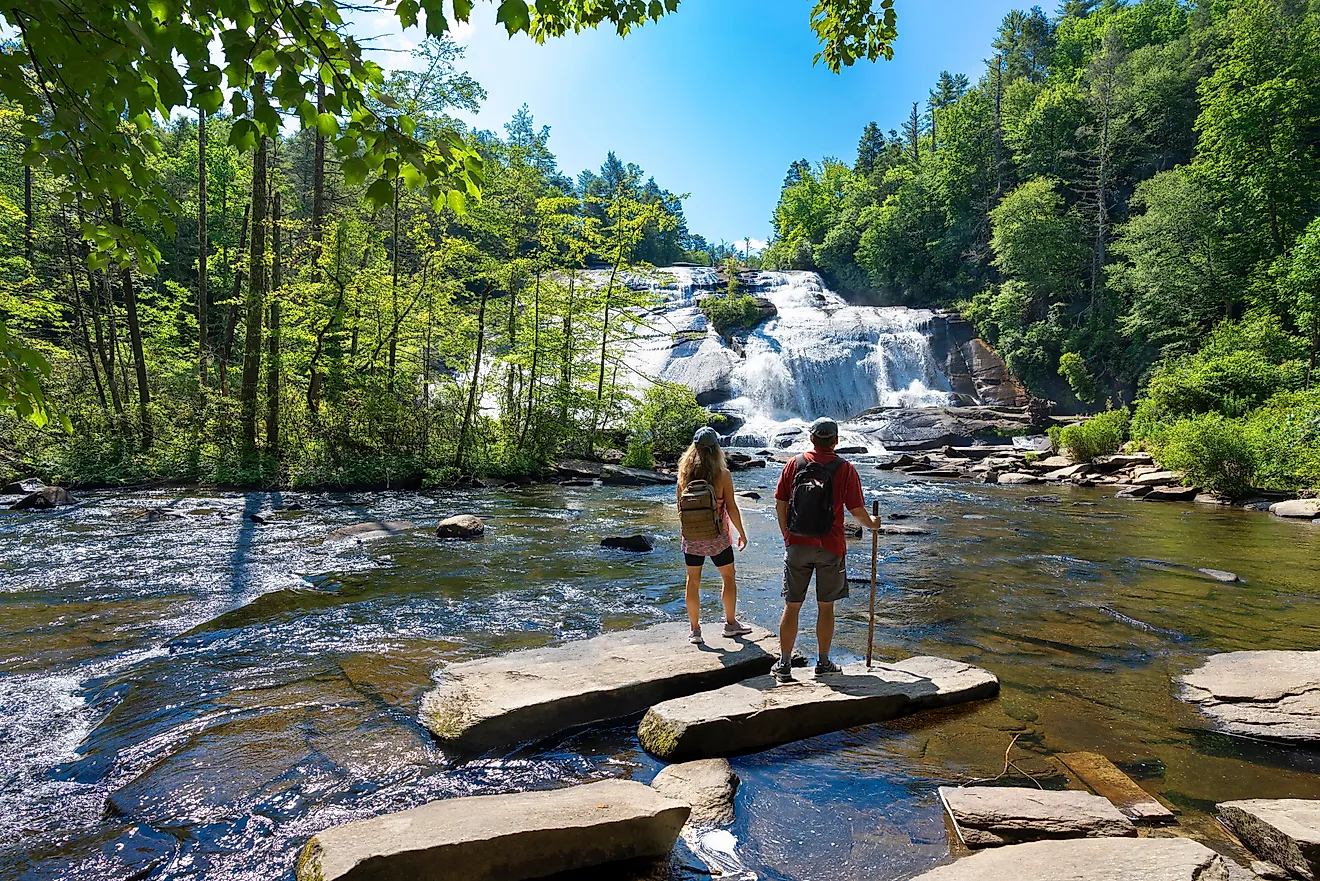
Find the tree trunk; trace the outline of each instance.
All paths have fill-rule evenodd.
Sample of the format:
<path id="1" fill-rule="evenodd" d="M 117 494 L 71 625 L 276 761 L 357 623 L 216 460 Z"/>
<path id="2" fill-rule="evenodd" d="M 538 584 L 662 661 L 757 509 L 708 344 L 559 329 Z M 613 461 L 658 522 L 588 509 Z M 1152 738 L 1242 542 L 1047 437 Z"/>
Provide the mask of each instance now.
<path id="1" fill-rule="evenodd" d="M 573 341 L 573 317 L 576 271 L 574 267 L 570 272 L 570 276 L 564 320 L 564 345 L 562 373 L 563 393 L 561 404 L 561 423 L 567 425 L 573 382 L 573 362 L 574 358 Z"/>
<path id="2" fill-rule="evenodd" d="M 534 295 L 534 329 L 533 350 L 528 387 L 527 403 L 523 429 L 519 443 L 520 448 L 524 445 L 530 428 L 535 405 L 535 396 L 539 355 L 540 305 L 540 287 L 541 273 L 538 268 L 535 276 Z"/>
<path id="3" fill-rule="evenodd" d="M 477 340 L 474 357 L 472 377 L 463 420 L 460 431 L 455 458 L 455 468 L 461 473 L 463 468 L 467 440 L 476 404 L 484 343 L 484 325 L 486 309 L 490 290 L 489 283 L 483 287 L 478 314 Z"/>
<path id="4" fill-rule="evenodd" d="M 595 435 L 598 429 L 604 395 L 608 337 L 609 333 L 610 299 L 615 281 L 623 258 L 624 243 L 623 232 L 620 238 L 609 281 L 605 289 L 605 302 L 604 306 L 602 340 L 600 354 L 598 385 L 595 409 L 594 407 L 591 433 L 588 439 L 588 451 L 594 451 Z M 619 224 L 623 220 L 620 215 Z"/>
<path id="5" fill-rule="evenodd" d="M 209 306 L 207 264 L 209 248 L 209 240 L 207 228 L 207 204 L 206 111 L 199 111 L 198 140 L 199 157 L 198 162 L 198 248 L 198 289 L 197 293 L 198 337 L 198 361 L 200 388 L 204 398 L 208 382 L 208 357 L 209 339 L 208 318 Z"/>
<path id="6" fill-rule="evenodd" d="M 126 264 L 120 268 L 120 279 L 124 300 L 138 391 L 139 415 L 143 449 L 150 448 L 152 441 L 152 429 L 149 410 L 150 396 L 136 297 L 131 264 Z M 123 226 L 120 204 L 117 200 L 112 207 L 112 222 L 117 226 Z"/>
<path id="7" fill-rule="evenodd" d="M 282 272 L 280 246 L 281 195 L 276 191 L 272 200 L 271 246 L 272 252 L 272 280 L 268 322 L 269 333 L 268 344 L 266 439 L 268 450 L 278 458 L 279 454 L 279 442 L 280 392 L 282 361 L 281 352 L 281 297 Z"/>
<path id="8" fill-rule="evenodd" d="M 229 394 L 228 379 L 228 366 L 231 360 L 234 339 L 239 309 L 238 302 L 244 279 L 244 271 L 240 268 L 235 271 L 231 291 L 229 312 L 227 318 L 222 356 L 218 364 L 221 393 L 226 396 Z M 242 253 L 247 245 L 251 207 L 245 205 L 238 248 L 238 253 Z"/>
<path id="9" fill-rule="evenodd" d="M 109 410 L 105 389 L 101 379 L 93 349 L 87 321 L 78 285 L 68 227 L 61 223 L 64 230 L 64 238 L 69 277 L 69 282 L 76 316 L 83 339 L 85 353 L 96 387 L 99 402 L 103 411 Z"/>
<path id="10" fill-rule="evenodd" d="M 268 140 L 263 133 L 259 138 L 253 162 L 253 177 L 252 181 L 248 296 L 246 302 L 245 345 L 240 398 L 240 416 L 243 450 L 249 454 L 256 449 L 256 426 L 258 403 L 258 383 L 261 367 L 261 347 L 264 318 L 265 274 L 267 162 Z M 264 87 L 264 74 L 257 72 L 252 90 L 259 93 Z"/>
<path id="11" fill-rule="evenodd" d="M 396 177 L 393 186 L 391 252 L 392 273 L 391 278 L 391 292 L 392 326 L 388 346 L 388 384 L 393 387 L 395 376 L 397 353 L 397 334 L 400 321 L 398 301 L 399 225 L 399 205 L 400 189 L 399 181 Z"/>
<path id="12" fill-rule="evenodd" d="M 315 243 L 312 259 L 319 262 L 322 247 L 323 227 L 325 215 L 324 190 L 325 149 L 326 141 L 318 126 L 316 130 L 313 175 L 312 237 Z M 317 87 L 317 113 L 325 113 L 325 86 L 318 76 Z"/>
<path id="13" fill-rule="evenodd" d="M 24 201 L 25 223 L 24 254 L 29 267 L 29 271 L 35 273 L 35 269 L 33 265 L 34 249 L 34 239 L 33 234 L 34 224 L 32 186 L 33 182 L 33 173 L 31 165 L 24 165 Z"/>

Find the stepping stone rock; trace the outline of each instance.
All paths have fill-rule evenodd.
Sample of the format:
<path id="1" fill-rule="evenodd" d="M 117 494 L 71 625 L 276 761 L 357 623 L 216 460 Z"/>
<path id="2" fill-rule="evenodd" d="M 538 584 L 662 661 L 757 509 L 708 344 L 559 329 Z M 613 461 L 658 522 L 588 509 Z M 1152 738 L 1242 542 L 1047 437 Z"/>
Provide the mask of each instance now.
<path id="1" fill-rule="evenodd" d="M 1194 500 L 1199 491 L 1196 487 L 1186 487 L 1163 485 L 1154 487 L 1143 497 L 1144 501 L 1185 502 Z"/>
<path id="2" fill-rule="evenodd" d="M 845 666 L 843 673 L 816 678 L 809 674 L 791 683 L 777 684 L 770 676 L 655 704 L 645 715 L 638 730 L 641 744 L 649 753 L 671 762 L 752 752 L 847 728 L 884 721 L 927 709 L 991 697 L 998 693 L 999 683 L 995 675 L 972 665 L 930 656 L 916 656 L 894 665 L 876 665 L 869 672 L 861 662 Z"/>
<path id="3" fill-rule="evenodd" d="M 441 538 L 459 538 L 466 539 L 480 537 L 486 532 L 484 522 L 478 517 L 468 514 L 463 514 L 450 517 L 444 520 L 437 526 L 436 535 Z"/>
<path id="4" fill-rule="evenodd" d="M 416 879 L 430 881 L 520 881 L 556 873 L 574 871 L 621 860 L 668 855 L 690 810 L 686 804 L 666 797 L 642 783 L 620 780 L 605 781 L 549 791 L 445 799 L 406 811 L 342 825 L 318 833 L 304 847 L 297 861 L 296 881 L 398 881 Z"/>
<path id="5" fill-rule="evenodd" d="M 1127 485 L 1118 491 L 1114 497 L 1124 499 L 1141 499 L 1148 495 L 1152 492 L 1152 487 L 1142 486 Z"/>
<path id="6" fill-rule="evenodd" d="M 343 527 L 333 530 L 327 538 L 332 539 L 355 539 L 359 541 L 367 541 L 384 537 L 406 533 L 416 528 L 415 524 L 409 521 L 371 521 Z"/>
<path id="7" fill-rule="evenodd" d="M 1320 651 L 1244 651 L 1213 655 L 1199 668 L 1181 677 L 1182 699 L 1195 704 L 1227 733 L 1283 741 L 1309 743 L 1320 742 Z"/>
<path id="8" fill-rule="evenodd" d="M 1137 833 L 1132 823 L 1105 798 L 1082 791 L 1044 791 L 1033 788 L 1007 787 L 940 787 L 939 794 L 962 842 L 970 848 L 990 847 L 1047 839 L 1111 837 L 1135 837 Z"/>
<path id="9" fill-rule="evenodd" d="M 1271 514 L 1282 518 L 1313 519 L 1320 517 L 1320 499 L 1297 499 L 1273 503 L 1269 509 Z"/>
<path id="10" fill-rule="evenodd" d="M 1017 472 L 1012 472 L 999 475 L 997 482 L 1001 485 L 1026 485 L 1035 484 L 1043 482 L 1043 478 L 1032 474 L 1028 474 Z"/>
<path id="11" fill-rule="evenodd" d="M 1255 854 L 1305 879 L 1320 877 L 1320 800 L 1288 799 L 1251 799 L 1221 803 L 1216 807 L 1222 819 Z"/>
<path id="12" fill-rule="evenodd" d="M 650 552 L 654 547 L 652 539 L 648 536 L 640 534 L 629 536 L 616 536 L 603 538 L 600 543 L 600 547 L 641 553 Z"/>
<path id="13" fill-rule="evenodd" d="M 1096 794 L 1105 798 L 1137 825 L 1154 825 L 1172 822 L 1176 819 L 1172 812 L 1139 786 L 1105 757 L 1097 753 L 1079 752 L 1059 754 L 1057 758 Z"/>
<path id="14" fill-rule="evenodd" d="M 1072 468 L 1078 467 L 1069 458 L 1055 455 L 1031 463 L 1031 467 L 1034 469 L 1052 472 L 1059 469 Z"/>
<path id="15" fill-rule="evenodd" d="M 914 881 L 1229 881 L 1233 876 L 1229 861 L 1202 844 L 1187 838 L 1099 838 L 1029 842 L 985 851 L 919 875 Z"/>
<path id="16" fill-rule="evenodd" d="M 1043 475 L 1044 479 L 1051 481 L 1058 480 L 1064 480 L 1088 474 L 1093 470 L 1092 465 L 1085 463 L 1058 468 Z"/>
<path id="17" fill-rule="evenodd" d="M 608 485 L 629 486 L 658 485 L 675 483 L 675 479 L 655 471 L 608 464 L 600 468 L 599 476 L 602 482 Z"/>
<path id="18" fill-rule="evenodd" d="M 639 713 L 659 702 L 726 686 L 752 676 L 768 674 L 778 654 L 778 638 L 761 628 L 734 640 L 711 634 L 702 648 L 689 644 L 686 623 L 666 623 L 647 628 L 609 633 L 590 639 L 451 665 L 437 672 L 438 686 L 423 697 L 419 718 L 446 749 L 465 754 L 540 739 L 564 729 Z"/>
<path id="19" fill-rule="evenodd" d="M 67 506 L 75 504 L 75 500 L 65 488 L 57 486 L 47 486 L 31 493 L 15 502 L 10 506 L 10 510 L 47 510 L 62 506 Z"/>
<path id="20" fill-rule="evenodd" d="M 666 766 L 652 782 L 651 786 L 665 796 L 690 805 L 692 810 L 688 823 L 693 826 L 720 827 L 732 824 L 735 818 L 734 796 L 740 781 L 727 760 L 720 758 L 701 760 Z"/>
<path id="21" fill-rule="evenodd" d="M 904 535 L 909 536 L 930 535 L 932 534 L 930 530 L 919 527 L 904 525 L 887 525 L 882 526 L 881 532 L 886 535 Z"/>
<path id="22" fill-rule="evenodd" d="M 1182 480 L 1182 475 L 1169 471 L 1151 471 L 1137 475 L 1132 481 L 1133 485 L 1144 486 L 1157 486 L 1173 484 L 1177 484 Z"/>
<path id="23" fill-rule="evenodd" d="M 1023 503 L 1053 505 L 1061 503 L 1062 499 L 1057 495 L 1041 495 L 1027 497 L 1023 499 Z"/>

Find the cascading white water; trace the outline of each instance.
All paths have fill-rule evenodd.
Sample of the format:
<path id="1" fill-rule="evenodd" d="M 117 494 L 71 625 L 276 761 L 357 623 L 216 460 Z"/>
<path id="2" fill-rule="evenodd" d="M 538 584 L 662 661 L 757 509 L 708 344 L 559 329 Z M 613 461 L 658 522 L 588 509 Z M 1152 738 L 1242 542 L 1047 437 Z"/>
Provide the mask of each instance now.
<path id="1" fill-rule="evenodd" d="M 697 304 L 698 296 L 716 285 L 714 269 L 676 267 L 660 271 L 676 280 L 659 291 L 667 298 L 651 319 L 656 333 L 639 343 L 634 355 L 640 372 L 693 388 L 701 401 L 738 415 L 745 423 L 730 437 L 730 445 L 753 446 L 790 443 L 813 418 L 826 415 L 842 422 L 876 406 L 942 406 L 954 403 L 954 395 L 932 352 L 925 329 L 934 313 L 903 307 L 854 306 L 826 288 L 818 274 L 810 272 L 762 272 L 755 295 L 772 301 L 778 314 L 750 332 L 740 352 L 728 346 L 707 323 Z M 842 440 L 848 444 L 850 432 L 845 427 Z"/>

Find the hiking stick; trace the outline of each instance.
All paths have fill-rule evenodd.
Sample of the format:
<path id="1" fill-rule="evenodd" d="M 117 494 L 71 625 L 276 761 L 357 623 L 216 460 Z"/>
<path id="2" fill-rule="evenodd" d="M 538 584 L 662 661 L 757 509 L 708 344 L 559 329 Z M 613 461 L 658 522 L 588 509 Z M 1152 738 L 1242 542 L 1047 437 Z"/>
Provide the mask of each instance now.
<path id="1" fill-rule="evenodd" d="M 866 662 L 867 670 L 871 669 L 872 663 L 874 629 L 875 619 L 875 604 L 879 530 L 872 530 L 872 546 L 870 592 L 867 656 Z M 873 503 L 872 514 L 874 518 L 879 519 L 879 503 L 876 499 Z"/>

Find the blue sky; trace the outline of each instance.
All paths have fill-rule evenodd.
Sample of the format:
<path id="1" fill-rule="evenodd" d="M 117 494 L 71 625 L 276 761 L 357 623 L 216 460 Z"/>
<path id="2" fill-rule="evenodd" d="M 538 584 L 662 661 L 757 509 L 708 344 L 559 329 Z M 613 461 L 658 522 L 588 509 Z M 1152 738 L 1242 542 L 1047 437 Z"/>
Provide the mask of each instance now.
<path id="1" fill-rule="evenodd" d="M 472 24 L 458 35 L 467 48 L 466 68 L 489 93 L 482 111 L 471 122 L 496 132 L 526 102 L 539 125 L 551 125 L 551 147 L 566 173 L 598 167 L 612 148 L 623 161 L 637 163 L 669 191 L 690 193 L 685 212 L 691 229 L 713 241 L 769 238 L 771 216 L 785 171 L 793 159 L 835 156 L 852 161 L 862 127 L 873 118 L 885 129 L 897 128 L 915 100 L 924 100 L 941 69 L 967 73 L 975 82 L 999 21 L 1009 9 L 1029 5 L 998 0 L 896 0 L 900 31 L 893 62 L 861 63 L 837 76 L 811 62 L 818 46 L 808 24 L 810 0 L 683 0 L 678 12 L 620 39 L 611 31 L 575 34 L 540 46 L 523 36 L 510 39 L 494 21 L 495 4 L 477 3 Z M 405 55 L 381 52 L 375 57 L 386 67 L 406 67 Z M 418 31 L 372 43 L 405 49 Z"/>

